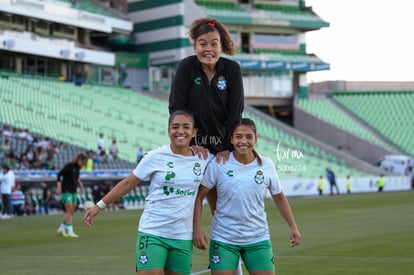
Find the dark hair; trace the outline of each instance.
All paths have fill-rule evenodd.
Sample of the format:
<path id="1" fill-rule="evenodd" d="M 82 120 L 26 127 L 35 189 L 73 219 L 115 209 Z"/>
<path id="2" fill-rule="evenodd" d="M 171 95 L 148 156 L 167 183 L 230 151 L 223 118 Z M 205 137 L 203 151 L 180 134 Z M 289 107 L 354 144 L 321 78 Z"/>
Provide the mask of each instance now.
<path id="1" fill-rule="evenodd" d="M 10 170 L 10 168 L 7 164 L 3 164 L 2 167 L 2 169 L 4 169 L 8 171 Z"/>
<path id="2" fill-rule="evenodd" d="M 189 35 L 191 39 L 195 42 L 199 36 L 210 32 L 217 31 L 220 35 L 222 50 L 225 54 L 231 55 L 231 56 L 235 54 L 237 49 L 235 45 L 227 28 L 219 21 L 212 18 L 207 17 L 194 20 L 189 31 Z"/>
<path id="3" fill-rule="evenodd" d="M 250 127 L 253 131 L 257 139 L 257 133 L 256 126 L 254 121 L 248 118 L 241 118 L 233 127 L 231 131 L 230 136 L 232 136 L 236 128 L 237 128 L 241 126 L 246 126 Z M 259 154 L 253 148 L 253 151 L 252 151 L 254 155 L 257 159 L 257 161 L 260 167 L 262 164 L 262 160 Z"/>
<path id="4" fill-rule="evenodd" d="M 176 110 L 178 111 L 174 111 L 169 117 L 168 122 L 168 128 L 171 122 L 175 117 L 179 115 L 183 115 L 189 118 L 194 126 L 195 126 L 195 121 L 194 117 L 192 113 L 184 110 Z"/>
<path id="5" fill-rule="evenodd" d="M 87 154 L 83 153 L 80 153 L 76 155 L 75 156 L 72 160 L 72 163 L 78 163 L 80 161 L 86 161 L 88 158 Z"/>

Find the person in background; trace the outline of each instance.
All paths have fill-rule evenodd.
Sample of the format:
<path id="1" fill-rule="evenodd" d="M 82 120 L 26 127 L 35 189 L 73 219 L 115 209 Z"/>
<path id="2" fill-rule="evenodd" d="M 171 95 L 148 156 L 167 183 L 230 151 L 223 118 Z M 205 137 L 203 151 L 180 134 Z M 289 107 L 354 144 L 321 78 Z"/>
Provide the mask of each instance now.
<path id="1" fill-rule="evenodd" d="M 331 169 L 327 168 L 326 169 L 326 176 L 330 185 L 330 193 L 331 197 L 333 194 L 333 190 L 335 187 L 338 196 L 340 193 L 339 189 L 336 182 L 336 178 L 334 173 Z"/>
<path id="2" fill-rule="evenodd" d="M 347 194 L 351 194 L 351 182 L 350 175 L 348 175 L 346 179 L 346 186 Z"/>
<path id="3" fill-rule="evenodd" d="M 46 215 L 50 214 L 49 213 L 50 204 L 52 197 L 52 193 L 48 185 L 45 181 L 42 181 L 41 184 L 42 194 L 43 212 Z"/>
<path id="4" fill-rule="evenodd" d="M 111 144 L 109 150 L 110 159 L 117 159 L 118 157 L 119 150 L 118 149 L 116 139 L 113 139 Z"/>
<path id="5" fill-rule="evenodd" d="M 23 209 L 24 209 L 24 215 L 30 216 L 35 215 L 36 215 L 37 211 L 37 206 L 36 201 L 32 198 L 32 194 L 30 188 L 31 187 L 25 187 L 23 191 L 25 197 L 25 201 Z"/>
<path id="6" fill-rule="evenodd" d="M 214 162 L 210 163 L 203 178 L 196 197 L 194 209 L 194 223 L 193 240 L 195 247 L 206 250 L 209 242 L 209 258 L 211 270 L 213 275 L 235 274 L 241 256 L 249 274 L 274 275 L 275 271 L 273 252 L 265 208 L 265 201 L 269 190 L 276 206 L 290 228 L 290 245 L 294 247 L 300 244 L 301 238 L 299 231 L 287 199 L 284 194 L 274 164 L 270 158 L 259 155 L 254 148 L 257 141 L 256 126 L 252 120 L 244 118 L 236 124 L 231 134 L 231 142 L 235 149 L 230 155 L 228 160 L 225 164 Z M 215 187 L 217 191 L 217 207 L 211 225 L 211 236 L 209 241 L 201 225 L 203 201 L 208 192 Z"/>
<path id="7" fill-rule="evenodd" d="M 129 192 L 144 181 L 150 182 L 145 208 L 140 218 L 139 223 L 136 247 L 136 271 L 145 274 L 164 274 L 169 275 L 190 274 L 191 270 L 193 246 L 192 239 L 192 228 L 194 201 L 197 190 L 203 176 L 204 171 L 212 155 L 206 159 L 200 158 L 190 146 L 191 139 L 195 135 L 194 120 L 193 116 L 187 112 L 177 111 L 170 115 L 168 126 L 169 145 L 165 145 L 146 154 L 131 174 L 120 182 L 92 208 L 84 214 L 84 222 L 87 227 L 91 226 L 94 218 L 102 210 Z"/>
<path id="8" fill-rule="evenodd" d="M 85 165 L 83 166 L 82 166 L 81 170 L 86 171 L 92 171 L 94 169 L 94 165 L 95 159 L 96 158 L 93 151 L 92 150 L 88 150 L 86 153 L 88 159 Z"/>
<path id="9" fill-rule="evenodd" d="M 380 174 L 380 176 L 377 181 L 378 191 L 378 192 L 382 192 L 385 185 L 385 179 L 383 174 Z"/>
<path id="10" fill-rule="evenodd" d="M 79 236 L 74 232 L 72 223 L 74 214 L 78 203 L 77 198 L 77 187 L 79 186 L 82 191 L 84 190 L 83 184 L 80 179 L 80 171 L 81 167 L 85 165 L 89 157 L 84 153 L 79 153 L 73 158 L 71 162 L 67 163 L 58 173 L 57 178 L 57 185 L 56 194 L 61 195 L 62 203 L 64 204 L 65 210 L 64 217 L 57 231 L 58 234 L 64 237 L 69 237 L 78 238 Z"/>
<path id="11" fill-rule="evenodd" d="M 141 146 L 138 150 L 136 156 L 137 154 L 137 164 L 141 161 L 145 154 L 142 147 Z"/>
<path id="12" fill-rule="evenodd" d="M 2 214 L 0 217 L 2 219 L 8 219 L 12 217 L 12 211 L 11 196 L 12 190 L 15 185 L 15 177 L 14 173 L 7 164 L 3 164 L 2 167 L 2 173 L 0 173 L 0 187 L 2 199 L 3 208 L 2 210 Z"/>
<path id="13" fill-rule="evenodd" d="M 96 144 L 97 146 L 97 150 L 101 150 L 106 147 L 103 146 L 105 145 L 104 138 L 104 134 L 102 133 L 100 133 L 97 140 Z"/>
<path id="14" fill-rule="evenodd" d="M 317 188 L 320 196 L 324 195 L 323 194 L 323 188 L 324 182 L 322 174 L 319 178 L 319 180 Z"/>
<path id="15" fill-rule="evenodd" d="M 16 216 L 23 216 L 24 212 L 25 196 L 20 187 L 20 184 L 16 183 L 11 194 L 11 203 L 13 207 L 13 215 Z"/>

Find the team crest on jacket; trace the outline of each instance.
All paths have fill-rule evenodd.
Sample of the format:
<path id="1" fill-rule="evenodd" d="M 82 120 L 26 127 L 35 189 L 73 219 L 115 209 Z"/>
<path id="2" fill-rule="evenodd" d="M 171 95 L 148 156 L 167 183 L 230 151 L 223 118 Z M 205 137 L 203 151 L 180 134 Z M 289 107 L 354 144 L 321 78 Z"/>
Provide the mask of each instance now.
<path id="1" fill-rule="evenodd" d="M 219 76 L 218 79 L 217 84 L 217 88 L 222 91 L 225 90 L 226 90 L 227 86 L 227 82 L 224 76 Z"/>
<path id="2" fill-rule="evenodd" d="M 254 179 L 257 184 L 262 184 L 264 181 L 264 176 L 262 171 L 260 170 L 258 171 L 257 171 L 255 176 Z"/>

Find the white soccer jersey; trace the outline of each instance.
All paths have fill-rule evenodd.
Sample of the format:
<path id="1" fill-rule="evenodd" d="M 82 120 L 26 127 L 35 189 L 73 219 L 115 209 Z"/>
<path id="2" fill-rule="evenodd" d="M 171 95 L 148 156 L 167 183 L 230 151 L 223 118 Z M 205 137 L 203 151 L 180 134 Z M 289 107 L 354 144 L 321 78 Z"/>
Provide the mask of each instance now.
<path id="1" fill-rule="evenodd" d="M 200 159 L 197 155 L 193 156 L 184 156 L 172 153 L 169 144 L 147 153 L 132 173 L 142 181 L 150 181 L 149 190 L 147 195 L 145 208 L 140 219 L 138 229 L 139 231 L 167 238 L 186 240 L 192 240 L 194 203 L 196 195 L 206 167 L 212 156 L 211 154 L 207 160 Z"/>
<path id="2" fill-rule="evenodd" d="M 231 153 L 228 161 L 224 164 L 218 164 L 215 162 L 211 162 L 202 181 L 202 185 L 208 188 L 217 187 L 217 204 L 213 219 L 211 226 L 211 239 L 237 245 L 244 245 L 270 239 L 264 204 L 268 189 L 272 195 L 282 193 L 282 188 L 280 184 L 274 164 L 268 157 L 261 156 L 263 166 L 259 166 L 256 160 L 246 165 L 239 162 L 235 159 L 233 153 Z"/>

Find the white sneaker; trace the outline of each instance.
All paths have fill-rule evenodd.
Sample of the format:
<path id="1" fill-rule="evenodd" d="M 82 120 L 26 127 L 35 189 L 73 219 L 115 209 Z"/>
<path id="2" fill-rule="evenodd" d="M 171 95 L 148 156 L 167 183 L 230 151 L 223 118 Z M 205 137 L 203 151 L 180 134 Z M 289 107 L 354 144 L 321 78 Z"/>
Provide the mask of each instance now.
<path id="1" fill-rule="evenodd" d="M 1 219 L 10 219 L 10 216 L 6 214 L 4 215 L 3 216 L 2 214 Z"/>

